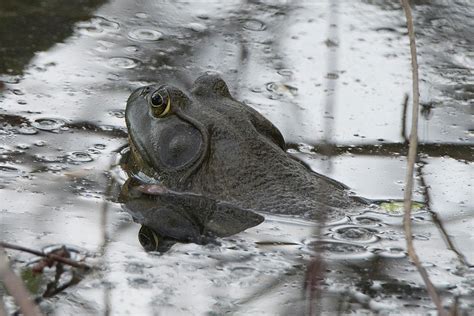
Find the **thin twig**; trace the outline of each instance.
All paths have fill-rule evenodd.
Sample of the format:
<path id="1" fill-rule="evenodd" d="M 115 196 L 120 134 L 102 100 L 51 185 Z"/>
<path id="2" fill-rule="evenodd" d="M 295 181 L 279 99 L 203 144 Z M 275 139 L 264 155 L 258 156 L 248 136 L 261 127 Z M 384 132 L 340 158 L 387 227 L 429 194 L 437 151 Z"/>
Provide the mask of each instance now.
<path id="1" fill-rule="evenodd" d="M 404 141 L 405 144 L 409 143 L 406 135 L 406 124 L 407 114 L 408 102 L 409 98 L 408 94 L 405 94 L 404 97 L 403 104 L 402 102 L 403 108 L 402 112 L 401 129 L 401 136 Z"/>
<path id="2" fill-rule="evenodd" d="M 82 269 L 87 270 L 91 269 L 91 267 L 83 263 L 78 262 L 69 258 L 67 258 L 51 253 L 48 254 L 41 251 L 36 250 L 21 246 L 1 241 L 0 242 L 0 247 L 2 247 L 6 249 L 18 250 L 19 251 L 25 252 L 36 255 L 37 256 L 44 257 L 52 260 L 57 261 L 70 266 Z"/>
<path id="3" fill-rule="evenodd" d="M 7 258 L 1 245 L 0 246 L 0 280 L 4 285 L 8 292 L 15 300 L 20 309 L 25 316 L 38 316 L 42 315 L 37 305 L 34 304 L 31 300 L 28 292 L 22 281 L 11 269 Z"/>
<path id="4" fill-rule="evenodd" d="M 445 315 L 441 300 L 426 271 L 422 265 L 416 252 L 414 247 L 412 235 L 411 218 L 412 197 L 413 185 L 414 167 L 417 157 L 418 125 L 419 101 L 419 89 L 418 68 L 416 46 L 414 28 L 410 5 L 408 0 L 401 0 L 407 21 L 407 25 L 410 43 L 412 74 L 413 103 L 412 110 L 412 117 L 411 130 L 409 140 L 409 147 L 406 178 L 406 183 L 404 195 L 404 215 L 403 222 L 408 254 L 410 259 L 414 263 L 426 286 L 428 292 L 437 309 L 439 315 Z"/>

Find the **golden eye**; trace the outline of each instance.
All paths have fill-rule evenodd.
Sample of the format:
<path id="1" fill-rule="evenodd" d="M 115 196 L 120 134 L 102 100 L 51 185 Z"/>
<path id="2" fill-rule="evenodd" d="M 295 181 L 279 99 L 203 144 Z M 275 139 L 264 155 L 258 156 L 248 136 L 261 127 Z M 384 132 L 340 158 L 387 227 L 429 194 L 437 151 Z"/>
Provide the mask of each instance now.
<path id="1" fill-rule="evenodd" d="M 171 107 L 171 101 L 168 94 L 165 89 L 162 88 L 152 93 L 150 97 L 149 101 L 154 118 L 155 117 L 163 117 L 167 115 L 170 111 Z"/>

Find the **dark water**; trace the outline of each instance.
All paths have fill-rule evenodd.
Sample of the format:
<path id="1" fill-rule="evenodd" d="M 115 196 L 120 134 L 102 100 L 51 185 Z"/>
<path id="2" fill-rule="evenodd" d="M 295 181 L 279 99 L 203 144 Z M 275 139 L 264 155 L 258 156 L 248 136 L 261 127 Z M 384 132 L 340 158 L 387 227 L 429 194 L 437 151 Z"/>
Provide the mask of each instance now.
<path id="1" fill-rule="evenodd" d="M 307 267 L 314 256 L 314 223 L 282 217 L 268 217 L 264 224 L 220 241 L 221 245 L 177 245 L 162 256 L 145 253 L 137 242 L 138 227 L 115 202 L 109 202 L 106 229 L 110 237 L 104 257 L 98 254 L 103 240 L 102 209 L 111 164 L 119 158 L 115 151 L 127 142 L 123 115 L 126 98 L 135 87 L 160 81 L 186 88 L 201 73 L 208 70 L 221 72 L 236 97 L 258 110 L 278 126 L 291 146 L 289 152 L 308 163 L 312 169 L 346 184 L 358 195 L 377 200 L 402 199 L 406 160 L 401 130 L 403 94 L 411 92 L 410 62 L 404 15 L 396 1 L 344 1 L 331 6 L 328 1 L 225 1 L 77 1 L 73 4 L 60 1 L 0 1 L 0 239 L 40 249 L 51 244 L 69 244 L 86 253 L 87 262 L 103 267 L 89 274 L 77 285 L 42 303 L 45 312 L 56 314 L 95 314 L 104 311 L 108 295 L 112 314 L 237 314 L 248 315 L 301 314 L 308 310 L 304 284 Z M 474 272 L 446 244 L 429 211 L 435 211 L 454 244 L 471 265 L 474 261 L 474 205 L 473 192 L 474 103 L 473 4 L 468 1 L 416 1 L 415 12 L 420 58 L 422 117 L 420 123 L 420 152 L 415 199 L 425 205 L 414 212 L 415 246 L 447 307 L 457 296 L 462 312 L 469 315 L 474 308 Z M 414 267 L 407 261 L 399 204 L 385 203 L 322 228 L 325 265 L 322 299 L 313 304 L 327 313 L 434 314 L 434 308 Z M 32 256 L 9 252 L 18 271 Z M 337 144 L 330 158 L 323 155 L 326 142 Z M 8 311 L 14 311 L 12 298 L 3 296 Z M 121 172 L 113 167 L 113 176 L 119 180 Z"/>

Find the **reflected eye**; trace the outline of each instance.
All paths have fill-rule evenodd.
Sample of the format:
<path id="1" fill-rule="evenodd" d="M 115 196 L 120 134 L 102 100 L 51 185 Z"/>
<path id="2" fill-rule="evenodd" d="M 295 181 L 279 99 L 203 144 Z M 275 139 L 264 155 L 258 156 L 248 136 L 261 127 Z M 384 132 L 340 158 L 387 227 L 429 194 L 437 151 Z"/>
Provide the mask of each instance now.
<path id="1" fill-rule="evenodd" d="M 161 88 L 156 91 L 152 93 L 149 99 L 149 103 L 151 107 L 152 113 L 154 117 L 163 117 L 169 113 L 171 108 L 171 101 L 167 92 L 165 88 Z"/>
<path id="2" fill-rule="evenodd" d="M 143 248 L 147 251 L 157 251 L 158 249 L 159 242 L 159 238 L 157 235 L 153 230 L 146 226 L 142 226 L 140 230 L 138 235 L 139 241 Z"/>

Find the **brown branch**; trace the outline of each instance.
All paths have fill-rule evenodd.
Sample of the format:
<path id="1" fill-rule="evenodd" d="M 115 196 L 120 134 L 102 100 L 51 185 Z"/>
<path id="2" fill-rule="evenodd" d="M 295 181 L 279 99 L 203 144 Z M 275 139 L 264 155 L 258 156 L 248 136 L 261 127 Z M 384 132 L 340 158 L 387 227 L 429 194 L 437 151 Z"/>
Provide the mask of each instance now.
<path id="1" fill-rule="evenodd" d="M 439 315 L 445 314 L 441 300 L 436 290 L 431 281 L 427 272 L 422 265 L 414 247 L 412 235 L 411 218 L 412 197 L 413 185 L 414 167 L 417 157 L 418 127 L 419 99 L 419 89 L 418 68 L 414 27 L 409 0 L 401 0 L 407 22 L 408 33 L 410 42 L 410 50 L 411 54 L 413 101 L 411 130 L 409 140 L 409 147 L 406 178 L 406 183 L 404 195 L 404 215 L 403 222 L 408 254 L 410 259 L 414 263 L 426 286 L 428 292 L 437 309 Z"/>
<path id="2" fill-rule="evenodd" d="M 21 279 L 10 269 L 8 260 L 4 253 L 2 246 L 0 244 L 0 280 L 4 285 L 9 294 L 15 299 L 15 301 L 25 316 L 40 316 L 42 315 L 37 305 L 34 304 L 30 299 L 28 291 L 25 287 Z"/>
<path id="3" fill-rule="evenodd" d="M 52 260 L 57 261 L 70 266 L 82 269 L 87 270 L 91 269 L 91 267 L 83 263 L 78 262 L 74 260 L 57 255 L 53 253 L 46 254 L 44 252 L 32 249 L 17 245 L 11 244 L 6 242 L 0 241 L 0 247 L 7 249 L 15 250 L 29 253 L 38 256 L 47 258 Z"/>

